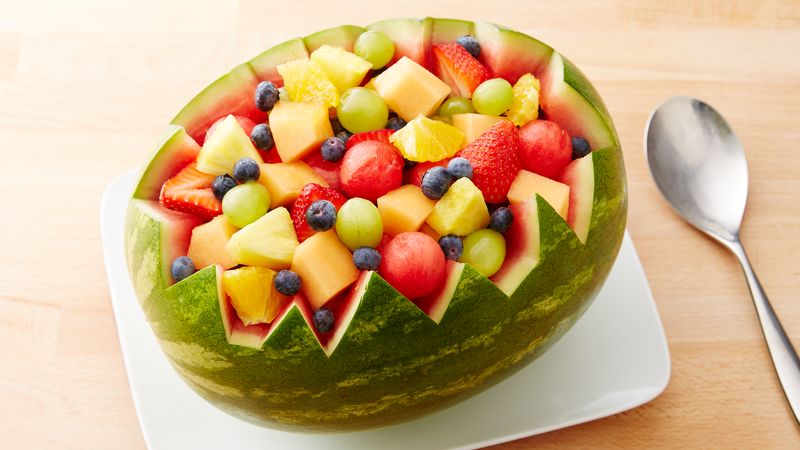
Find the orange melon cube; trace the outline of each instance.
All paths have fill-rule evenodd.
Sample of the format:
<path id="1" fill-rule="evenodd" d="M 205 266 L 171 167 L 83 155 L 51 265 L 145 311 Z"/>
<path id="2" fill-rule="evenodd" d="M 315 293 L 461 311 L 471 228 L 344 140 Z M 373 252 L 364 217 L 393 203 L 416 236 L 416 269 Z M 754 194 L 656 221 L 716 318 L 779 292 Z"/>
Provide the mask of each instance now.
<path id="1" fill-rule="evenodd" d="M 394 190 L 377 199 L 377 204 L 382 220 L 384 232 L 392 236 L 405 232 L 418 231 L 437 202 L 426 197 L 419 186 L 408 184 Z"/>
<path id="2" fill-rule="evenodd" d="M 479 137 L 496 123 L 503 120 L 509 120 L 504 117 L 487 115 L 472 113 L 454 114 L 451 116 L 453 126 L 464 132 L 466 144 L 470 143 Z"/>
<path id="3" fill-rule="evenodd" d="M 218 264 L 227 269 L 234 267 L 236 263 L 228 252 L 226 247 L 230 238 L 238 229 L 227 220 L 224 215 L 219 215 L 207 223 L 198 226 L 193 229 L 188 251 L 187 255 L 194 263 L 197 269 L 203 268 L 213 264 Z"/>
<path id="4" fill-rule="evenodd" d="M 301 243 L 295 250 L 291 266 L 291 270 L 297 273 L 301 279 L 301 290 L 313 308 L 318 309 L 349 286 L 359 277 L 360 273 L 353 262 L 351 253 L 339 240 L 334 230 L 323 232 L 318 232 Z"/>
<path id="5" fill-rule="evenodd" d="M 407 122 L 420 115 L 429 116 L 434 113 L 441 103 L 451 92 L 451 88 L 432 73 L 414 61 L 405 56 L 372 80 L 372 84 L 377 92 L 386 102 L 388 106 Z"/>
<path id="6" fill-rule="evenodd" d="M 438 242 L 438 241 L 442 236 L 434 229 L 429 225 L 425 223 L 420 227 L 419 231 L 428 235 Z"/>
<path id="7" fill-rule="evenodd" d="M 265 164 L 260 165 L 261 173 L 258 181 L 268 189 L 271 199 L 270 210 L 280 206 L 289 206 L 295 201 L 303 187 L 309 183 L 315 183 L 328 188 L 328 183 L 313 169 L 309 165 L 302 161 L 296 161 L 287 163 Z"/>
<path id="8" fill-rule="evenodd" d="M 567 185 L 529 171 L 521 170 L 512 184 L 508 194 L 508 198 L 511 203 L 521 203 L 525 201 L 535 194 L 541 195 L 556 211 L 560 216 L 566 220 L 568 212 L 569 206 L 570 187 Z"/>
<path id="9" fill-rule="evenodd" d="M 333 132 L 329 118 L 328 109 L 323 102 L 289 102 L 279 101 L 269 115 L 270 128 L 275 142 L 276 148 L 282 161 L 289 162 L 301 160 L 313 151 L 318 149 L 322 142 L 329 137 L 333 136 Z"/>

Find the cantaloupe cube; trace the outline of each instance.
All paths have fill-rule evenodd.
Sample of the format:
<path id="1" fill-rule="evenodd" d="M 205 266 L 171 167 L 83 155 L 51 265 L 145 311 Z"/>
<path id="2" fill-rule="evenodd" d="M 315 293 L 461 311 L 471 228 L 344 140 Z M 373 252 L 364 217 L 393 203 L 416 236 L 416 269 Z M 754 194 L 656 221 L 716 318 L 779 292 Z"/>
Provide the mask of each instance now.
<path id="1" fill-rule="evenodd" d="M 313 308 L 318 309 L 331 299 L 351 285 L 358 277 L 360 273 L 353 263 L 352 256 L 348 249 L 341 243 L 333 229 L 325 232 L 319 232 L 308 238 L 295 249 L 291 270 L 297 273 L 301 280 L 301 290 Z"/>
<path id="2" fill-rule="evenodd" d="M 451 91 L 449 86 L 423 67 L 407 57 L 403 57 L 377 77 L 372 80 L 375 89 L 386 102 L 388 106 L 406 121 L 410 121 L 420 115 L 430 116 Z"/>
<path id="3" fill-rule="evenodd" d="M 420 228 L 419 231 L 428 235 L 438 242 L 438 241 L 442 236 L 428 224 L 424 223 Z"/>
<path id="4" fill-rule="evenodd" d="M 426 197 L 419 186 L 408 184 L 394 190 L 377 199 L 377 205 L 381 215 L 384 232 L 392 236 L 405 232 L 416 231 L 420 229 L 428 215 L 433 209 L 436 202 Z"/>
<path id="5" fill-rule="evenodd" d="M 313 169 L 303 161 L 295 161 L 295 162 L 271 164 L 262 164 L 259 182 L 268 188 L 271 200 L 270 210 L 280 206 L 289 206 L 294 202 L 304 186 L 309 183 L 315 183 L 328 188 L 328 183 Z"/>
<path id="6" fill-rule="evenodd" d="M 481 192 L 472 182 L 469 178 L 461 178 L 452 184 L 446 193 L 436 204 L 433 210 L 427 217 L 426 222 L 441 236 L 452 234 L 464 236 L 488 225 L 490 218 L 487 207 Z"/>
<path id="7" fill-rule="evenodd" d="M 193 229 L 188 251 L 187 255 L 193 262 L 198 270 L 213 264 L 219 264 L 228 269 L 236 265 L 236 262 L 232 259 L 227 250 L 226 246 L 230 238 L 238 229 L 229 222 L 224 215 L 219 215 L 207 223 L 198 226 Z"/>
<path id="8" fill-rule="evenodd" d="M 518 174 L 511 186 L 508 194 L 508 198 L 511 203 L 520 203 L 525 201 L 535 194 L 541 195 L 556 211 L 560 216 L 566 220 L 568 212 L 570 189 L 568 185 L 552 180 L 548 178 L 526 170 L 521 170 Z"/>
<path id="9" fill-rule="evenodd" d="M 468 144 L 475 140 L 497 122 L 508 119 L 504 117 L 486 115 L 474 113 L 467 113 L 465 114 L 454 114 L 451 116 L 453 125 L 464 133 L 466 142 Z"/>
<path id="10" fill-rule="evenodd" d="M 333 131 L 329 120 L 328 109 L 323 102 L 289 102 L 279 101 L 275 106 L 269 116 L 269 123 L 278 153 L 282 161 L 289 162 L 301 160 L 313 151 L 318 150 L 322 142 L 329 137 L 333 136 Z"/>

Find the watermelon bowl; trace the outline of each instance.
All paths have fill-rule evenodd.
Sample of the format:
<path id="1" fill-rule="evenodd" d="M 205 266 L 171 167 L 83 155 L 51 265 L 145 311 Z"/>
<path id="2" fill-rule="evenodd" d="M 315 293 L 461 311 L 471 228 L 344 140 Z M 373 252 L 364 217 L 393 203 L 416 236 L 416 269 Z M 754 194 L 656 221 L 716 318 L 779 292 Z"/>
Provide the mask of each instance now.
<path id="1" fill-rule="evenodd" d="M 625 173 L 617 132 L 600 96 L 580 70 L 551 47 L 527 35 L 492 24 L 449 19 L 388 19 L 365 27 L 342 26 L 284 42 L 239 65 L 200 92 L 173 118 L 146 164 L 129 204 L 125 227 L 127 264 L 140 305 L 165 355 L 182 379 L 205 400 L 236 417 L 262 426 L 299 432 L 340 432 L 367 429 L 415 419 L 461 401 L 505 379 L 540 356 L 578 320 L 601 289 L 616 259 L 624 235 L 627 207 Z M 434 292 L 409 300 L 377 271 L 363 270 L 325 306 L 335 318 L 333 329 L 321 331 L 314 319 L 318 304 L 303 290 L 285 298 L 269 320 L 256 323 L 242 319 L 222 281 L 231 264 L 207 264 L 176 283 L 172 269 L 173 260 L 188 253 L 194 230 L 209 218 L 167 208 L 162 200 L 165 183 L 198 157 L 210 126 L 232 114 L 241 124 L 269 122 L 269 114 L 255 105 L 254 92 L 263 80 L 283 87 L 279 65 L 302 59 L 325 45 L 352 51 L 358 36 L 369 30 L 378 30 L 393 40 L 394 54 L 388 65 L 406 59 L 435 72 L 437 46 L 453 42 L 462 36 L 473 36 L 481 46 L 478 60 L 494 78 L 501 78 L 513 85 L 529 73 L 539 81 L 539 117 L 557 123 L 568 135 L 584 137 L 592 151 L 569 164 L 558 179 L 568 189 L 568 209 L 559 213 L 539 191 L 522 200 L 509 203 L 515 219 L 503 234 L 507 250 L 501 267 L 488 277 L 470 263 L 449 260 Z M 325 178 L 324 165 L 312 165 Z"/>

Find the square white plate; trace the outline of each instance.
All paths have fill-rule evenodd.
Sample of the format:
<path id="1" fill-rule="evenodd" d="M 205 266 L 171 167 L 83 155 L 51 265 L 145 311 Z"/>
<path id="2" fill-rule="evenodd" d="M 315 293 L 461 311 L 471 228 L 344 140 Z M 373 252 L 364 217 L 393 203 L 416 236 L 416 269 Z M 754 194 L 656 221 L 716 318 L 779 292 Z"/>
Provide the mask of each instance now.
<path id="1" fill-rule="evenodd" d="M 455 406 L 411 422 L 368 431 L 339 434 L 298 434 L 263 428 L 241 421 L 218 410 L 192 391 L 177 375 L 160 349 L 139 307 L 129 278 L 124 255 L 124 217 L 137 172 L 129 172 L 114 180 L 104 193 L 101 209 L 101 231 L 110 292 L 123 356 L 136 409 L 146 443 L 152 450 L 203 449 L 250 449 L 281 448 L 304 449 L 439 449 L 472 448 L 500 443 L 589 421 L 631 409 L 653 399 L 665 389 L 670 375 L 670 361 L 666 339 L 648 284 L 629 235 L 625 236 L 619 256 L 606 284 L 587 312 L 565 336 L 535 362 L 499 384 Z"/>

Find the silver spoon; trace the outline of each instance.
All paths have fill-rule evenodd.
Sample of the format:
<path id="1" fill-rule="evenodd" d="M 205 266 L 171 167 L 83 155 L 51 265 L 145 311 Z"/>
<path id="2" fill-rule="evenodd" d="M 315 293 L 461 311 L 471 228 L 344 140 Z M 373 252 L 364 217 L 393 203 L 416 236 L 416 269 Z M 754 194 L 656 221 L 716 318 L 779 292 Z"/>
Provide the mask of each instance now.
<path id="1" fill-rule="evenodd" d="M 750 264 L 739 238 L 739 233 L 748 191 L 748 169 L 743 148 L 724 118 L 709 105 L 697 99 L 685 97 L 673 97 L 660 105 L 650 115 L 645 132 L 645 153 L 651 173 L 661 193 L 678 213 L 693 226 L 727 247 L 738 259 L 744 271 L 774 366 L 796 420 L 800 423 L 800 359 L 787 336 Z"/>

